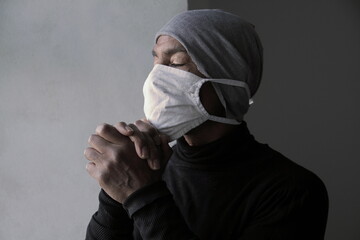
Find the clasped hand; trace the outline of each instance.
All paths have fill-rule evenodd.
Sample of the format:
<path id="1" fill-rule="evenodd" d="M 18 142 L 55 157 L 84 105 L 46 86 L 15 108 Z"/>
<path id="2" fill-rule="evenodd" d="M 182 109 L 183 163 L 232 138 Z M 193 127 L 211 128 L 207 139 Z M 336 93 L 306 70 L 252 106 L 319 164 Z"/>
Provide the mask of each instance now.
<path id="1" fill-rule="evenodd" d="M 90 147 L 85 149 L 84 154 L 89 161 L 86 166 L 88 173 L 97 180 L 99 184 L 110 197 L 123 204 L 127 197 L 137 190 L 147 185 L 161 180 L 161 176 L 164 168 L 172 152 L 168 144 L 168 137 L 164 135 L 160 135 L 154 127 L 144 120 L 139 120 L 132 124 L 128 125 L 122 121 L 113 126 L 108 124 L 99 125 L 96 129 L 95 134 L 91 135 L 88 141 Z"/>

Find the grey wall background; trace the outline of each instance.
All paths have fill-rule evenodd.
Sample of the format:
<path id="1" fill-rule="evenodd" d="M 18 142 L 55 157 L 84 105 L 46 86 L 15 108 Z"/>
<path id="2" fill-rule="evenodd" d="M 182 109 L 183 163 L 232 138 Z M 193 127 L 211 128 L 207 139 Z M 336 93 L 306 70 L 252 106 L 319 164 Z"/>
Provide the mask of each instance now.
<path id="1" fill-rule="evenodd" d="M 139 1 L 123 0 L 82 0 L 74 1 L 36 0 L 32 1 L 10 0 L 0 0 L 0 214 L 0 240 L 46 240 L 50 239 L 69 240 L 84 239 L 87 224 L 92 214 L 97 208 L 97 197 L 99 188 L 95 180 L 90 178 L 85 169 L 86 160 L 83 156 L 83 150 L 86 146 L 89 135 L 94 132 L 96 126 L 102 122 L 133 121 L 143 116 L 142 84 L 152 67 L 151 51 L 155 32 L 172 16 L 186 9 L 187 5 L 186 1 L 148 0 Z"/>
<path id="2" fill-rule="evenodd" d="M 188 0 L 189 8 L 220 8 L 237 14 L 255 24 L 263 43 L 265 60 L 263 81 L 247 119 L 250 129 L 259 140 L 267 143 L 295 161 L 311 170 L 321 177 L 327 186 L 330 199 L 330 208 L 326 240 L 360 240 L 360 180 L 359 176 L 360 162 L 359 152 L 360 146 L 360 116 L 359 111 L 360 93 L 360 0 L 329 0 L 325 1 L 281 0 L 270 1 L 266 0 L 243 0 L 239 1 L 223 0 Z"/>
<path id="3" fill-rule="evenodd" d="M 148 0 L 144 1 L 118 0 L 101 1 L 95 0 L 62 1 L 48 0 L 23 1 L 18 0 L 0 0 L 0 213 L 0 239 L 14 240 L 27 239 L 33 240 L 52 239 L 83 239 L 87 223 L 97 206 L 98 184 L 88 176 L 84 168 L 86 161 L 82 154 L 88 137 L 99 123 L 105 122 L 114 123 L 119 120 L 132 121 L 142 116 L 142 83 L 151 68 L 153 35 L 171 16 L 186 9 L 186 1 Z M 344 239 L 355 240 L 360 238 L 360 181 L 357 173 L 359 168 L 359 131 L 360 49 L 360 2 L 355 0 L 301 1 L 269 1 L 263 0 L 221 1 L 189 0 L 189 8 L 221 8 L 238 14 L 256 25 L 265 49 L 265 65 L 263 81 L 247 120 L 251 130 L 260 141 L 266 142 L 295 161 L 317 173 L 326 183 L 330 198 L 330 211 L 327 234 L 327 240 Z"/>

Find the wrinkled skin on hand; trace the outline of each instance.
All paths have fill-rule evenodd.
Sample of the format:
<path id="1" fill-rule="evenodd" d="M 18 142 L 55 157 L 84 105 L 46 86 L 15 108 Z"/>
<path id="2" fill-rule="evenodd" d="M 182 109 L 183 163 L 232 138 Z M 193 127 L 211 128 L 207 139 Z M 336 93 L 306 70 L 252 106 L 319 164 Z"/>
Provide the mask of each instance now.
<path id="1" fill-rule="evenodd" d="M 119 202 L 122 203 L 134 192 L 147 185 L 160 181 L 163 170 L 171 154 L 171 149 L 168 145 L 168 137 L 158 134 L 157 130 L 144 120 L 140 120 L 132 124 L 127 124 L 123 122 L 118 123 L 114 126 L 107 124 L 99 125 L 96 129 L 96 133 L 90 136 L 88 143 L 91 146 L 85 149 L 84 154 L 89 161 L 86 166 L 88 173 L 97 180 L 99 184 L 110 197 Z"/>

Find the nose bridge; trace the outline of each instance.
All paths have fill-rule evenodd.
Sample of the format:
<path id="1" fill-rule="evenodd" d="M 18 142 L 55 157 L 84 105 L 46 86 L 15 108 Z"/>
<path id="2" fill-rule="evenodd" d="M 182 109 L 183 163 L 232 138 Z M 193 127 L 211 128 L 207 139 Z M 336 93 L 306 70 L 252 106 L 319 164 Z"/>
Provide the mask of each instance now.
<path id="1" fill-rule="evenodd" d="M 166 58 L 163 54 L 159 54 L 159 55 L 156 60 L 156 63 L 159 64 L 165 65 L 167 59 Z"/>
<path id="2" fill-rule="evenodd" d="M 170 61 L 169 55 L 168 57 L 166 54 L 161 54 L 160 52 L 156 58 L 155 56 L 154 63 L 155 64 L 168 65 Z"/>

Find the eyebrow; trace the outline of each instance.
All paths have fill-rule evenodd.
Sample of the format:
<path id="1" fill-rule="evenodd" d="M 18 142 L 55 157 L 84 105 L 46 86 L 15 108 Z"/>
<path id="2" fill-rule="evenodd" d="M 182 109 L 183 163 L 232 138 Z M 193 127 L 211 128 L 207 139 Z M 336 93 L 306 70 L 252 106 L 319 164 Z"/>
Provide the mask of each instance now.
<path id="1" fill-rule="evenodd" d="M 165 50 L 164 53 L 166 55 L 172 55 L 179 52 L 183 52 L 187 53 L 186 49 L 181 46 L 178 47 L 172 48 L 170 48 Z M 154 49 L 152 51 L 152 56 L 155 56 L 153 57 L 157 56 L 157 55 Z"/>

